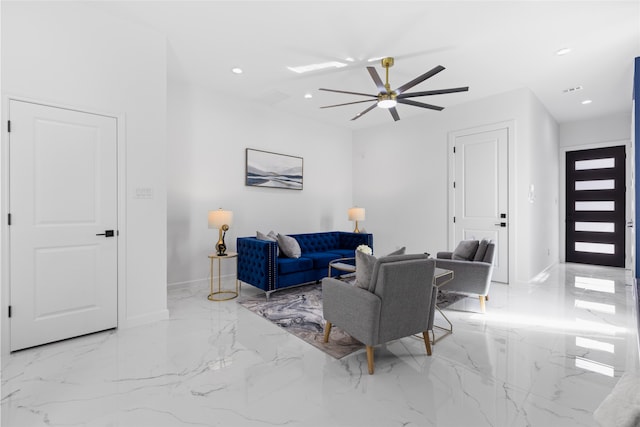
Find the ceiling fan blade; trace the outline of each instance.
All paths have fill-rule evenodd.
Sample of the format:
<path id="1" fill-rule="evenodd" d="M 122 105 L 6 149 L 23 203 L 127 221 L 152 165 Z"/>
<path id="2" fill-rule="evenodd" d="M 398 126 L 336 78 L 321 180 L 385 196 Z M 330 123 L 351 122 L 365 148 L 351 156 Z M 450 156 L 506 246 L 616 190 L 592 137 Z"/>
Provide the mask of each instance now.
<path id="1" fill-rule="evenodd" d="M 324 88 L 320 88 L 319 90 L 332 92 L 339 93 L 364 96 L 370 97 L 377 98 L 377 95 L 368 94 L 356 92 L 347 91 L 328 89 Z"/>
<path id="2" fill-rule="evenodd" d="M 386 94 L 388 92 L 387 91 L 376 69 L 373 67 L 367 66 L 369 67 L 366 67 L 376 86 L 379 92 L 382 93 Z"/>
<path id="3" fill-rule="evenodd" d="M 435 95 L 452 93 L 468 91 L 470 87 L 459 87 L 457 88 L 443 89 L 409 93 L 405 93 L 397 95 L 397 99 L 401 99 L 405 98 Z"/>
<path id="4" fill-rule="evenodd" d="M 429 104 L 419 102 L 406 99 L 397 99 L 397 102 L 403 104 L 426 108 L 435 110 L 440 111 L 444 109 L 444 107 L 437 106 Z"/>
<path id="5" fill-rule="evenodd" d="M 442 65 L 438 65 L 431 70 L 425 73 L 411 81 L 406 83 L 395 90 L 398 95 L 405 92 L 405 91 L 418 84 L 440 72 L 445 69 Z"/>
<path id="6" fill-rule="evenodd" d="M 348 105 L 366 102 L 373 102 L 377 100 L 373 99 L 369 99 L 367 100 L 363 100 L 345 103 L 332 105 L 324 106 L 319 107 L 322 109 Z"/>
<path id="7" fill-rule="evenodd" d="M 366 109 L 360 113 L 359 113 L 354 117 L 350 120 L 352 121 L 355 120 L 359 118 L 376 107 L 377 105 L 377 103 L 376 103 Z"/>
<path id="8" fill-rule="evenodd" d="M 401 120 L 398 114 L 397 109 L 394 107 L 393 107 L 389 109 L 389 110 L 394 120 L 395 121 Z"/>

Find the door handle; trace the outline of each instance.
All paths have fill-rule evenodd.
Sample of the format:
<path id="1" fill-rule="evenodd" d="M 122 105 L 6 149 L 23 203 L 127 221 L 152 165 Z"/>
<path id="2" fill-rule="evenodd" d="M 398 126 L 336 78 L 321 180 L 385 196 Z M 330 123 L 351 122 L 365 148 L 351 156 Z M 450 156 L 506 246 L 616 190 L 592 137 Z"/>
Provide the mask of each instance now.
<path id="1" fill-rule="evenodd" d="M 506 222 L 501 222 L 499 223 L 495 223 L 494 225 L 496 226 L 505 227 L 507 226 Z"/>
<path id="2" fill-rule="evenodd" d="M 103 233 L 96 234 L 96 236 L 114 237 L 114 230 L 105 230 L 105 232 Z"/>

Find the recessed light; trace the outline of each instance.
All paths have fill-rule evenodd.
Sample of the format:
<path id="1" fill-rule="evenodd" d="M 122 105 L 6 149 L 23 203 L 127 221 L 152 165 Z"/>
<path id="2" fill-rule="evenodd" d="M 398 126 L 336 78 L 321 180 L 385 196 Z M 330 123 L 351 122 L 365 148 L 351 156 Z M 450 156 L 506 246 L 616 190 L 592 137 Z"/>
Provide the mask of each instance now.
<path id="1" fill-rule="evenodd" d="M 313 97 L 311 93 L 306 93 L 304 96 L 305 99 L 311 99 Z"/>
<path id="2" fill-rule="evenodd" d="M 563 48 L 556 51 L 556 55 L 561 56 L 565 55 L 571 52 L 571 48 Z"/>
<path id="3" fill-rule="evenodd" d="M 588 99 L 586 100 L 585 100 L 581 102 L 583 105 L 587 105 L 592 103 L 592 100 Z"/>
<path id="4" fill-rule="evenodd" d="M 233 67 L 231 71 L 235 74 L 242 74 L 243 72 L 244 71 L 240 68 L 236 67 L 234 69 Z"/>
<path id="5" fill-rule="evenodd" d="M 345 57 L 345 61 L 350 62 L 354 62 L 355 60 L 355 59 L 351 57 L 347 57 L 346 59 Z"/>

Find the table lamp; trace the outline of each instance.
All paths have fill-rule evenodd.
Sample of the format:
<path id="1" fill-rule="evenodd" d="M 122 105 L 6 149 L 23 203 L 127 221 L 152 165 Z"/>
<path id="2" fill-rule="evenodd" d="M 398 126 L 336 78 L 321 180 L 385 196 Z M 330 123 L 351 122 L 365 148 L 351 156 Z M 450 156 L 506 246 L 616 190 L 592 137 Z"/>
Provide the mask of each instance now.
<path id="1" fill-rule="evenodd" d="M 208 211 L 208 228 L 215 228 L 219 230 L 219 239 L 216 245 L 217 255 L 220 256 L 226 256 L 226 246 L 224 240 L 225 235 L 228 230 L 230 225 L 232 222 L 233 215 L 232 211 L 226 211 L 221 208 L 214 211 Z"/>
<path id="2" fill-rule="evenodd" d="M 355 226 L 354 233 L 359 233 L 360 231 L 358 228 L 358 221 L 366 220 L 365 219 L 365 208 L 353 207 L 348 210 L 348 216 L 349 220 L 354 221 L 355 221 Z"/>

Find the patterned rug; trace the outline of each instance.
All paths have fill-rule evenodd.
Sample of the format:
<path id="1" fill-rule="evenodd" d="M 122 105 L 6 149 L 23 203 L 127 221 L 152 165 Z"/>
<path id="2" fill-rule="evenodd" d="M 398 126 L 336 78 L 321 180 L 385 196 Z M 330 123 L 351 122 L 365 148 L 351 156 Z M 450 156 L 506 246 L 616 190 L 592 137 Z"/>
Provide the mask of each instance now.
<path id="1" fill-rule="evenodd" d="M 333 326 L 328 344 L 323 342 L 325 321 L 322 312 L 322 291 L 321 284 L 312 284 L 283 290 L 272 293 L 268 301 L 263 294 L 250 297 L 240 297 L 237 303 L 268 320 L 335 358 L 339 359 L 365 347 L 364 345 L 347 334 L 338 327 Z M 449 293 L 440 293 L 438 307 L 443 308 L 465 297 L 464 295 Z"/>

